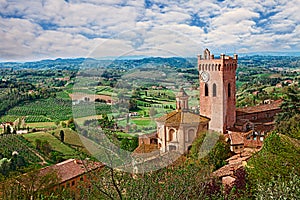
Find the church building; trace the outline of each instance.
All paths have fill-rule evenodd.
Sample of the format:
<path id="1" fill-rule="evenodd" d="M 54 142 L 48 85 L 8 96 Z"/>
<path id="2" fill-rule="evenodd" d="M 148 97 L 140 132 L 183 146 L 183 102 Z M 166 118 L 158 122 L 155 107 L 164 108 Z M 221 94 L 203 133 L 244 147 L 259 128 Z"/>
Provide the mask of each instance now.
<path id="1" fill-rule="evenodd" d="M 157 124 L 158 143 L 158 147 L 162 152 L 173 151 L 177 151 L 181 153 L 188 151 L 192 144 L 195 138 L 199 135 L 201 131 L 208 130 L 209 125 L 208 124 L 210 120 L 209 118 L 194 113 L 189 110 L 188 101 L 189 97 L 182 87 L 179 92 L 176 96 L 176 110 L 165 115 L 155 120 Z"/>
<path id="2" fill-rule="evenodd" d="M 222 54 L 217 58 L 207 49 L 205 49 L 203 55 L 198 55 L 198 59 L 200 104 L 200 115 L 194 113 L 189 110 L 188 101 L 189 97 L 182 87 L 176 97 L 176 110 L 156 119 L 157 129 L 155 135 L 157 147 L 161 152 L 173 151 L 177 151 L 181 153 L 188 151 L 191 146 L 194 139 L 198 136 L 201 131 L 210 130 L 216 131 L 224 134 L 231 146 L 232 152 L 242 152 L 244 147 L 259 148 L 262 146 L 266 133 L 270 131 L 274 126 L 274 116 L 281 111 L 280 107 L 282 100 L 272 102 L 268 105 L 261 105 L 236 109 L 236 70 L 238 66 L 238 55 L 234 53 L 233 57 Z M 147 141 L 143 138 L 143 142 Z M 149 141 L 155 140 L 153 138 Z"/>

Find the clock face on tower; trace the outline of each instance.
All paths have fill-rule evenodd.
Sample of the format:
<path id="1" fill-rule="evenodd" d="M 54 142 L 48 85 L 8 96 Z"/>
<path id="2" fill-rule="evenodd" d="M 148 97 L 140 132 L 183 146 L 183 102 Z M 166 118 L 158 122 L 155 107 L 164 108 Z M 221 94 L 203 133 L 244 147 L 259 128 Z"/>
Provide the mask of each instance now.
<path id="1" fill-rule="evenodd" d="M 202 72 L 201 72 L 200 76 L 202 80 L 202 81 L 207 82 L 209 81 L 210 76 L 208 72 L 204 71 Z"/>

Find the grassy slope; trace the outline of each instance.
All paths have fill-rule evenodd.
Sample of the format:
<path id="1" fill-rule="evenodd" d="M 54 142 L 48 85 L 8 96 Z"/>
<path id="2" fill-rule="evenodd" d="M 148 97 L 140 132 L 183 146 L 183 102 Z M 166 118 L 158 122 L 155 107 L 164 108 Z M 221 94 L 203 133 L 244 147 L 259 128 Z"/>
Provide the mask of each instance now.
<path id="1" fill-rule="evenodd" d="M 64 158 L 70 158 L 77 154 L 76 150 L 68 146 L 63 143 L 58 139 L 54 136 L 49 133 L 45 132 L 35 132 L 37 133 L 24 134 L 23 136 L 34 145 L 35 145 L 35 140 L 38 139 L 43 140 L 41 141 L 46 140 L 49 142 L 53 149 L 64 154 L 65 155 Z"/>
<path id="2" fill-rule="evenodd" d="M 266 139 L 262 150 L 252 157 L 249 161 L 247 170 L 249 174 L 249 179 L 250 183 L 255 184 L 262 182 L 269 182 L 274 176 L 275 178 L 279 175 L 283 177 L 287 177 L 291 172 L 291 171 L 295 171 L 295 173 L 300 174 L 300 141 L 295 139 L 289 138 L 288 136 L 280 135 L 272 134 Z"/>

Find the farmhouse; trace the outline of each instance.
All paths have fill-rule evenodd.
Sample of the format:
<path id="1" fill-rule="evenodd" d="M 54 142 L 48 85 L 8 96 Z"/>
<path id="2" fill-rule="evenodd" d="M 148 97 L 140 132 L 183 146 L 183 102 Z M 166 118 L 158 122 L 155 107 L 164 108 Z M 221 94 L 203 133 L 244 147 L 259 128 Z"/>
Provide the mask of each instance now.
<path id="1" fill-rule="evenodd" d="M 55 173 L 55 176 L 56 174 L 58 180 L 55 181 L 53 188 L 47 188 L 51 190 L 64 189 L 70 189 L 71 191 L 75 191 L 77 190 L 79 185 L 83 186 L 85 183 L 88 188 L 91 179 L 90 174 L 92 172 L 97 170 L 101 170 L 104 166 L 104 165 L 98 162 L 91 161 L 85 160 L 72 159 L 68 159 L 68 160 L 41 169 L 37 172 L 36 176 L 40 178 L 45 176 L 48 174 Z M 39 186 L 38 180 L 36 186 L 35 190 L 42 189 L 37 187 Z M 26 174 L 24 174 L 25 179 L 20 179 L 26 181 Z M 49 185 L 51 185 L 50 182 Z"/>

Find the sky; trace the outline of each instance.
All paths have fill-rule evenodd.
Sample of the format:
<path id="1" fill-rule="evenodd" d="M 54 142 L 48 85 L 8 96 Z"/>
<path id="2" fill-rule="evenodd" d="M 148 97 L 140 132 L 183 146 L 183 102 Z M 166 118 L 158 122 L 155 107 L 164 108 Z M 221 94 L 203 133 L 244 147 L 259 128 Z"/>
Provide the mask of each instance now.
<path id="1" fill-rule="evenodd" d="M 65 0 L 0 0 L 0 61 L 15 61 L 36 60 L 50 58 L 100 57 L 143 56 L 171 56 L 194 57 L 206 48 L 210 49 L 212 53 L 240 53 L 273 51 L 277 52 L 288 51 L 296 52 L 300 50 L 300 0 L 175 0 Z"/>

